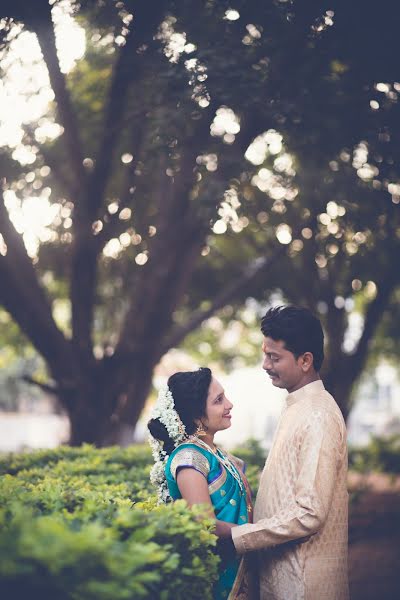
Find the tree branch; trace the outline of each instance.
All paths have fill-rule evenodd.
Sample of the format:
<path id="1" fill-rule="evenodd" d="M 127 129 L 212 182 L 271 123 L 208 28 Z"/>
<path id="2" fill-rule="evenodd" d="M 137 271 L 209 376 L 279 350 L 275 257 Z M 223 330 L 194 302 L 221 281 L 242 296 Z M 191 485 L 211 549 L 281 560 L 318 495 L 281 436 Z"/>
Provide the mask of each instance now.
<path id="1" fill-rule="evenodd" d="M 52 17 L 50 3 L 40 3 L 40 13 L 31 18 L 26 24 L 36 33 L 38 40 L 48 71 L 51 85 L 54 92 L 60 121 L 64 129 L 68 160 L 77 183 L 76 189 L 83 191 L 86 185 L 87 179 L 83 164 L 84 155 L 81 140 L 79 134 L 79 128 L 75 113 L 73 109 L 70 96 L 66 84 L 65 77 L 60 68 L 57 52 L 54 28 Z"/>
<path id="2" fill-rule="evenodd" d="M 75 208 L 74 231 L 75 235 L 71 268 L 71 292 L 73 340 L 80 354 L 89 360 L 93 358 L 92 351 L 92 328 L 96 289 L 97 267 L 98 254 L 101 250 L 104 235 L 98 242 L 92 233 L 92 223 L 96 218 L 104 200 L 104 195 L 112 168 L 112 164 L 123 119 L 129 88 L 145 72 L 143 57 L 136 52 L 144 42 L 152 43 L 154 33 L 164 13 L 165 1 L 158 1 L 155 9 L 154 2 L 143 6 L 136 13 L 124 45 L 121 49 L 114 69 L 107 106 L 105 112 L 103 135 L 97 155 L 94 169 L 87 192 L 86 203 L 82 209 L 79 205 Z"/>
<path id="3" fill-rule="evenodd" d="M 119 218 L 121 211 L 125 208 L 131 208 L 132 204 L 132 195 L 131 190 L 134 186 L 136 176 L 135 171 L 140 154 L 145 132 L 145 115 L 141 115 L 140 122 L 135 122 L 132 133 L 134 139 L 132 151 L 134 158 L 130 164 L 126 168 L 125 180 L 122 187 L 121 199 L 116 213 L 110 215 L 106 213 L 102 220 L 103 222 L 103 228 L 96 237 L 97 252 L 100 253 L 108 241 L 113 237 L 118 237 L 122 232 L 126 230 L 127 224 Z"/>
<path id="4" fill-rule="evenodd" d="M 6 244 L 7 250 L 4 256 L 0 256 L 0 274 L 1 278 L 0 295 L 1 302 L 30 340 L 34 346 L 47 361 L 54 376 L 58 376 L 62 380 L 69 368 L 72 357 L 70 351 L 70 346 L 63 334 L 58 328 L 53 318 L 49 301 L 39 282 L 33 265 L 27 254 L 21 237 L 14 228 L 11 222 L 1 193 L 0 198 L 0 230 Z"/>
<path id="5" fill-rule="evenodd" d="M 40 388 L 43 391 L 49 394 L 51 394 L 57 396 L 59 395 L 59 388 L 51 385 L 43 383 L 30 376 L 26 375 L 22 375 L 22 380 L 29 384 L 33 385 Z"/>
<path id="6" fill-rule="evenodd" d="M 390 299 L 392 293 L 399 283 L 400 279 L 396 269 L 392 269 L 391 276 L 384 278 L 377 286 L 377 293 L 374 299 L 369 304 L 366 312 L 363 331 L 354 353 L 347 358 L 351 369 L 358 376 L 361 372 L 365 364 L 368 354 L 368 350 L 369 344 L 373 337 L 380 322 L 383 313 Z"/>
<path id="7" fill-rule="evenodd" d="M 196 311 L 188 322 L 174 330 L 162 346 L 162 353 L 179 344 L 188 334 L 199 326 L 203 322 L 214 314 L 218 310 L 237 297 L 254 280 L 268 271 L 271 266 L 280 256 L 286 252 L 286 247 L 280 244 L 269 257 L 255 260 L 243 270 L 242 275 L 215 297 L 210 307 L 206 310 L 200 311 Z"/>
<path id="8" fill-rule="evenodd" d="M 63 173 L 59 163 L 55 160 L 53 158 L 51 154 L 44 145 L 41 145 L 40 152 L 44 160 L 46 165 L 50 168 L 55 178 L 61 187 L 64 191 L 69 197 L 71 199 L 79 197 L 79 191 L 77 186 L 77 182 L 71 181 L 67 175 Z"/>
<path id="9" fill-rule="evenodd" d="M 135 82 L 139 85 L 139 79 L 145 72 L 145 62 L 142 55 L 138 54 L 138 49 L 145 43 L 152 44 L 154 34 L 164 15 L 165 1 L 160 1 L 156 3 L 144 3 L 136 12 L 127 35 L 125 45 L 120 49 L 118 59 L 114 68 L 105 115 L 102 140 L 101 140 L 95 163 L 95 168 L 91 177 L 89 200 L 92 219 L 96 218 L 99 209 L 102 205 L 105 191 L 112 166 L 113 156 L 116 148 L 116 144 L 124 119 L 124 114 L 130 86 Z"/>
<path id="10" fill-rule="evenodd" d="M 125 318 L 121 336 L 114 356 L 124 356 L 129 355 L 144 344 L 154 344 L 154 336 L 161 338 L 170 327 L 172 315 L 193 271 L 193 266 L 200 252 L 206 233 L 206 229 L 199 220 L 193 220 L 189 198 L 194 179 L 195 152 L 193 148 L 182 154 L 181 169 L 174 180 L 166 175 L 165 155 L 160 158 L 160 166 L 157 170 L 159 177 L 157 195 L 158 202 L 156 228 L 158 233 L 150 240 L 149 260 L 139 273 L 139 281 L 136 281 L 135 289 L 139 286 L 142 294 L 136 296 Z"/>

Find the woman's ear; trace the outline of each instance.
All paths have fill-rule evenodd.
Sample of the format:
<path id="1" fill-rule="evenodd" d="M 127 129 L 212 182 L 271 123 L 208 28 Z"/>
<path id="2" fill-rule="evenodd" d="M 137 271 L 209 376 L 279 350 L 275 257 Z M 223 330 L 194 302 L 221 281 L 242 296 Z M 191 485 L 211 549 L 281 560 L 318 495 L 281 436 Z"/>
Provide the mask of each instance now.
<path id="1" fill-rule="evenodd" d="M 200 420 L 196 420 L 194 421 L 197 427 L 195 432 L 195 436 L 196 435 L 200 437 L 207 435 L 207 428 L 204 423 Z"/>

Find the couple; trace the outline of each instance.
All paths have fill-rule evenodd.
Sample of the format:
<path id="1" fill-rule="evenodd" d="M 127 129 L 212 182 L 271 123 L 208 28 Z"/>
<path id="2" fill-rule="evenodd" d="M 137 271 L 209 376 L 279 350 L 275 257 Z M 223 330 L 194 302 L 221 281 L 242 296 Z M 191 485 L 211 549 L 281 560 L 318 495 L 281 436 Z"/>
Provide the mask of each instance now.
<path id="1" fill-rule="evenodd" d="M 215 432 L 229 428 L 232 405 L 226 397 L 223 388 L 206 367 L 194 372 L 179 372 L 169 378 L 167 389 L 161 393 L 149 424 L 150 436 L 155 462 L 152 472 L 152 481 L 158 485 L 160 499 L 165 502 L 183 498 L 191 505 L 197 504 L 208 505 L 209 514 L 215 519 L 215 532 L 218 537 L 221 558 L 219 579 L 214 590 L 214 599 L 311 600 L 348 600 L 347 563 L 347 521 L 348 497 L 346 484 L 347 466 L 346 428 L 340 410 L 332 397 L 325 389 L 319 375 L 323 359 L 323 334 L 320 321 L 304 308 L 285 306 L 270 309 L 262 319 L 264 368 L 276 387 L 287 389 L 288 395 L 261 478 L 253 516 L 250 493 L 241 461 L 216 447 L 213 440 Z M 249 568 L 257 564 L 258 574 Z M 259 577 L 259 592 L 254 591 Z"/>

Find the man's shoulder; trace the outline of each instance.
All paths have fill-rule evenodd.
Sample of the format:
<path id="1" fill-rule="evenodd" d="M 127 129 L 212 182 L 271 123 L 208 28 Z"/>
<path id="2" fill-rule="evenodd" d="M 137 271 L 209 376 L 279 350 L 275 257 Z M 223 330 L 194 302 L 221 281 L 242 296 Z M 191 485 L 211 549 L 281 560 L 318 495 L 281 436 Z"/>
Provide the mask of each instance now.
<path id="1" fill-rule="evenodd" d="M 337 403 L 332 395 L 325 389 L 321 389 L 319 392 L 310 396 L 308 405 L 309 413 L 325 423 L 326 426 L 330 426 L 334 424 L 343 434 L 346 430 L 346 424 L 342 413 Z"/>
<path id="2" fill-rule="evenodd" d="M 321 408 L 329 412 L 337 412 L 341 413 L 340 409 L 335 399 L 329 391 L 322 384 L 321 387 L 317 389 L 312 391 L 309 396 L 309 402 L 316 406 L 321 406 Z"/>
<path id="3" fill-rule="evenodd" d="M 297 416 L 295 429 L 293 435 L 301 446 L 307 439 L 315 441 L 316 437 L 320 436 L 327 440 L 331 440 L 341 454 L 344 455 L 347 444 L 347 437 L 346 426 L 341 411 L 331 395 L 322 389 L 319 395 L 311 396 L 303 403 L 302 410 Z"/>

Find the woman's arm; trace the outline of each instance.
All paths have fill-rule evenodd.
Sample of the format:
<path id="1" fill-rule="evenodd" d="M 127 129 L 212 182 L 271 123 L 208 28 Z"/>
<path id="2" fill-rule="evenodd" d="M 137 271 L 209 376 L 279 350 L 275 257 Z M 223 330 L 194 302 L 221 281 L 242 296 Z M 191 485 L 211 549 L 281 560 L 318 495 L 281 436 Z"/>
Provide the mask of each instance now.
<path id="1" fill-rule="evenodd" d="M 215 534 L 221 538 L 231 538 L 231 529 L 237 525 L 216 519 L 214 511 L 209 494 L 207 481 L 201 473 L 192 468 L 183 468 L 179 469 L 176 480 L 178 487 L 183 499 L 191 506 L 200 504 L 206 506 L 206 516 L 215 520 Z"/>

